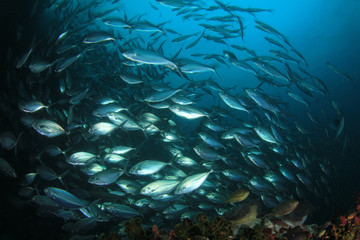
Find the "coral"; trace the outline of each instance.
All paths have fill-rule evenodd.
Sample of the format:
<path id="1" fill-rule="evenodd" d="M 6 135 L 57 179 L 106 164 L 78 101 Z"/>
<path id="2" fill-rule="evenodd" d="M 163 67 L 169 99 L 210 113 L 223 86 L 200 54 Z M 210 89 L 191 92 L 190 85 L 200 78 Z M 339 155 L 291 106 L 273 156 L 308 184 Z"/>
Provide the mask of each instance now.
<path id="1" fill-rule="evenodd" d="M 206 214 L 200 213 L 196 218 L 194 223 L 188 219 L 185 219 L 180 223 L 175 226 L 175 232 L 176 236 L 180 239 L 203 239 L 220 240 L 231 239 L 233 234 L 231 228 L 231 223 L 227 221 L 223 218 L 219 216 L 216 217 L 212 220 L 208 220 Z"/>
<path id="2" fill-rule="evenodd" d="M 124 224 L 125 228 L 125 230 L 124 230 L 127 235 L 129 239 L 134 240 L 143 240 L 147 239 L 146 236 L 145 232 L 141 225 L 142 221 L 140 218 L 133 218 Z"/>
<path id="3" fill-rule="evenodd" d="M 121 240 L 121 239 L 117 234 L 116 232 L 110 232 L 110 233 L 106 235 L 105 233 L 100 234 L 100 236 L 96 239 L 99 240 Z"/>
<path id="4" fill-rule="evenodd" d="M 358 204 L 360 204 L 360 198 L 356 197 L 355 209 L 347 215 L 339 216 L 335 223 L 327 222 L 319 227 L 315 224 L 309 225 L 304 225 L 293 227 L 283 222 L 283 219 L 269 219 L 265 218 L 253 227 L 242 225 L 239 229 L 235 237 L 232 229 L 233 221 L 227 220 L 222 216 L 217 216 L 210 219 L 202 212 L 193 220 L 186 218 L 174 226 L 174 228 L 166 233 L 156 225 L 154 225 L 145 231 L 142 227 L 142 220 L 139 218 L 134 218 L 124 223 L 124 232 L 129 240 L 228 240 L 232 239 L 241 240 L 313 240 L 317 239 L 328 240 L 360 240 L 360 211 L 357 210 Z M 115 240 L 122 239 L 115 233 L 110 233 L 107 235 L 102 233 L 97 240 Z M 236 211 L 236 214 L 232 213 L 231 217 L 243 215 Z"/>
<path id="5" fill-rule="evenodd" d="M 332 224 L 327 228 L 325 233 L 324 234 L 321 238 L 321 239 L 340 240 L 356 240 L 360 239 L 360 229 L 359 218 L 355 216 L 355 217 L 351 219 L 347 219 L 343 216 L 340 216 L 338 225 L 334 224 Z"/>

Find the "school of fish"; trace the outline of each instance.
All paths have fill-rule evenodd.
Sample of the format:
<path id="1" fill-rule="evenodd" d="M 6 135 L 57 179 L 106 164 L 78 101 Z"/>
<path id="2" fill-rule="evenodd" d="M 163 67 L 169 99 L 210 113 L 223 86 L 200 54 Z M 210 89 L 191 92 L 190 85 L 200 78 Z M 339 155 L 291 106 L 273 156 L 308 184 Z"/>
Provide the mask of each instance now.
<path id="1" fill-rule="evenodd" d="M 33 206 L 41 217 L 55 216 L 64 220 L 64 229 L 74 236 L 91 233 L 97 225 L 113 224 L 136 216 L 142 217 L 145 224 L 162 226 L 186 217 L 192 217 L 203 211 L 209 215 L 230 213 L 236 207 L 255 201 L 269 212 L 267 216 L 280 218 L 292 212 L 303 201 L 310 202 L 321 215 L 320 205 L 330 205 L 336 193 L 336 176 L 340 170 L 336 162 L 344 155 L 350 140 L 347 136 L 344 117 L 340 107 L 331 97 L 326 82 L 308 71 L 308 61 L 283 33 L 260 19 L 263 15 L 274 14 L 272 9 L 253 8 L 221 0 L 150 0 L 143 3 L 153 11 L 129 15 L 125 1 L 113 0 L 66 1 L 62 0 L 51 0 L 37 3 L 33 15 L 52 14 L 57 22 L 35 37 L 22 56 L 15 56 L 6 84 L 16 91 L 16 97 L 3 89 L 1 112 L 5 119 L 0 134 L 0 173 L 18 182 L 17 201 Z M 259 52 L 248 47 L 247 33 L 251 31 L 257 31 L 259 35 L 263 34 L 263 44 L 269 47 L 268 52 Z M 226 70 L 244 73 L 247 79 L 238 79 L 228 87 Z M 352 81 L 351 77 L 333 63 L 327 63 L 329 69 L 346 81 Z M 195 32 L 172 28 L 173 20 L 191 25 Z M 316 107 L 318 100 L 329 106 L 326 111 Z M 242 81 L 248 81 L 252 87 L 242 87 Z"/>

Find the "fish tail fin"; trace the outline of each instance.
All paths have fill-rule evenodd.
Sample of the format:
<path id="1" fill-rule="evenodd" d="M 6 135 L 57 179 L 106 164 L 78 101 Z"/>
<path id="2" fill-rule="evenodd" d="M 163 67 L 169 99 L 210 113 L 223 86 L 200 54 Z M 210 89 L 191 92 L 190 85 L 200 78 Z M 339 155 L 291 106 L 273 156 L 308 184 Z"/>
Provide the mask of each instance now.
<path id="1" fill-rule="evenodd" d="M 257 84 L 259 85 L 254 88 L 256 89 L 260 89 L 261 91 L 261 86 L 266 82 L 262 81 L 260 84 Z"/>
<path id="2" fill-rule="evenodd" d="M 130 175 L 128 171 L 128 168 L 129 162 L 131 158 L 127 158 L 125 165 L 123 169 L 123 174 L 124 174 L 129 177 Z"/>
<path id="3" fill-rule="evenodd" d="M 216 77 L 220 80 L 221 80 L 221 79 L 216 69 L 214 67 L 214 73 Z"/>
<path id="4" fill-rule="evenodd" d="M 59 176 L 58 175 L 58 179 L 63 186 L 64 186 L 63 178 L 71 171 L 69 170 L 67 170 Z"/>
<path id="5" fill-rule="evenodd" d="M 128 132 L 124 127 L 125 123 L 126 125 L 127 120 L 126 120 L 122 123 L 120 123 L 122 124 L 117 127 L 120 128 L 126 133 L 128 133 Z"/>
<path id="6" fill-rule="evenodd" d="M 139 144 L 136 148 L 135 154 L 138 154 L 139 153 L 141 149 L 144 145 L 149 139 L 148 137 L 147 139 L 147 137 L 144 132 L 145 138 L 146 136 L 146 139 Z"/>
<path id="7" fill-rule="evenodd" d="M 40 194 L 38 187 L 38 183 L 35 183 L 34 186 L 35 190 L 37 195 L 41 195 Z"/>
<path id="8" fill-rule="evenodd" d="M 145 138 L 148 139 L 148 136 L 144 128 L 141 129 L 141 130 L 144 135 Z"/>
<path id="9" fill-rule="evenodd" d="M 40 152 L 36 157 L 35 155 L 35 160 L 38 160 L 39 162 L 39 163 L 43 164 L 42 160 L 41 159 L 42 156 L 45 151 L 46 150 L 44 150 L 40 151 Z"/>
<path id="10" fill-rule="evenodd" d="M 18 137 L 15 143 L 15 157 L 17 157 L 17 154 L 18 150 L 17 152 L 18 144 L 19 143 L 24 132 L 22 131 L 18 136 Z"/>
<path id="11" fill-rule="evenodd" d="M 173 166 L 174 161 L 176 160 L 178 155 L 180 154 L 178 152 L 176 155 L 175 154 L 171 160 L 170 159 L 169 165 L 172 166 Z"/>
<path id="12" fill-rule="evenodd" d="M 35 48 L 41 43 L 42 39 L 41 39 L 37 41 L 36 40 L 36 35 L 35 35 L 32 40 L 31 49 L 34 49 Z"/>
<path id="13" fill-rule="evenodd" d="M 69 148 L 65 150 L 60 151 L 62 152 L 61 153 L 67 160 L 67 156 L 66 153 L 72 149 L 73 148 Z"/>
<path id="14" fill-rule="evenodd" d="M 175 55 L 169 60 L 174 61 L 176 59 L 182 50 L 183 49 L 183 45 L 178 51 L 176 54 L 175 52 Z"/>

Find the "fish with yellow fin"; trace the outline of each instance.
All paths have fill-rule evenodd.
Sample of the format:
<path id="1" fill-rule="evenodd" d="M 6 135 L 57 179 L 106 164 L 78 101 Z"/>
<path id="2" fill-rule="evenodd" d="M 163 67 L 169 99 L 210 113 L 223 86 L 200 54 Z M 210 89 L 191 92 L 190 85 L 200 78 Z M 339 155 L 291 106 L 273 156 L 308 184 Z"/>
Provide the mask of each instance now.
<path id="1" fill-rule="evenodd" d="M 240 202 L 244 200 L 249 196 L 250 192 L 250 191 L 244 188 L 245 189 L 239 189 L 231 193 L 227 199 L 226 200 L 227 203 L 233 203 Z"/>
<path id="2" fill-rule="evenodd" d="M 280 203 L 273 209 L 271 213 L 266 215 L 266 217 L 281 217 L 285 215 L 289 214 L 295 210 L 299 203 L 299 201 L 294 199 L 287 199 L 289 200 L 285 200 Z"/>

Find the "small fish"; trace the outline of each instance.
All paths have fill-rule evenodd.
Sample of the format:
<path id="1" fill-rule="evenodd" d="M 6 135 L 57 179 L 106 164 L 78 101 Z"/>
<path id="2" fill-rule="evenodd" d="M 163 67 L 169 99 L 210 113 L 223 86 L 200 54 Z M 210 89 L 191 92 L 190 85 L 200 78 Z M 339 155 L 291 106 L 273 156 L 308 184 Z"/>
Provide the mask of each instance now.
<path id="1" fill-rule="evenodd" d="M 82 56 L 82 53 L 80 53 L 76 55 L 63 60 L 58 64 L 57 65 L 55 69 L 56 70 L 54 71 L 59 73 L 63 71 L 69 67 L 71 65 L 78 59 Z"/>
<path id="2" fill-rule="evenodd" d="M 82 208 L 86 206 L 86 202 L 82 200 L 81 200 L 72 194 L 62 189 L 54 187 L 46 187 L 44 190 L 45 194 L 52 200 L 61 206 L 65 208 L 73 209 L 77 209 Z"/>
<path id="3" fill-rule="evenodd" d="M 248 153 L 247 157 L 250 161 L 258 167 L 263 168 L 267 168 L 269 167 L 264 158 L 265 155 L 249 154 Z"/>
<path id="4" fill-rule="evenodd" d="M 226 202 L 230 203 L 234 203 L 243 201 L 249 196 L 250 192 L 249 190 L 245 189 L 240 189 L 231 193 L 226 200 Z"/>
<path id="5" fill-rule="evenodd" d="M 221 98 L 224 102 L 226 104 L 230 107 L 234 109 L 240 110 L 242 111 L 249 112 L 240 102 L 233 97 L 228 94 L 227 94 L 223 92 L 219 92 L 219 94 Z"/>
<path id="6" fill-rule="evenodd" d="M 278 106 L 269 101 L 269 99 L 264 95 L 255 90 L 251 89 L 246 89 L 245 91 L 254 102 L 261 107 L 272 112 L 277 113 L 281 112 Z"/>
<path id="7" fill-rule="evenodd" d="M 17 174 L 13 167 L 5 160 L 4 159 L 0 157 L 0 172 L 6 176 L 12 177 L 15 178 L 17 177 Z"/>
<path id="8" fill-rule="evenodd" d="M 110 19 L 106 19 L 102 20 L 106 25 L 114 27 L 123 28 L 131 28 L 131 26 L 123 20 L 122 19 L 108 18 Z"/>
<path id="9" fill-rule="evenodd" d="M 181 157 L 177 157 L 175 160 L 176 163 L 182 166 L 186 167 L 190 167 L 199 164 L 196 161 L 188 157 L 183 156 Z"/>
<path id="10" fill-rule="evenodd" d="M 225 146 L 218 141 L 215 137 L 209 134 L 204 132 L 199 132 L 201 133 L 198 133 L 201 139 L 210 146 L 214 148 L 221 148 L 225 149 Z"/>
<path id="11" fill-rule="evenodd" d="M 140 193 L 147 196 L 155 196 L 170 193 L 180 182 L 181 181 L 171 180 L 158 180 L 148 184 L 141 189 Z"/>
<path id="12" fill-rule="evenodd" d="M 176 89 L 178 90 L 173 90 L 157 92 L 149 96 L 144 99 L 145 102 L 154 103 L 163 101 L 171 97 L 180 91 L 182 90 L 180 89 Z"/>
<path id="13" fill-rule="evenodd" d="M 136 164 L 129 169 L 129 173 L 136 175 L 148 175 L 153 174 L 159 171 L 165 167 L 166 166 L 170 164 L 170 163 L 163 162 L 155 160 L 146 160 Z"/>
<path id="14" fill-rule="evenodd" d="M 192 34 L 182 35 L 172 40 L 172 42 L 180 42 L 185 40 L 193 36 L 195 36 L 199 33 L 194 33 Z"/>
<path id="15" fill-rule="evenodd" d="M 91 126 L 89 130 L 88 131 L 90 134 L 95 135 L 101 136 L 102 135 L 107 135 L 114 131 L 114 130 L 118 128 L 118 126 L 111 123 L 105 122 L 100 122 Z"/>
<path id="16" fill-rule="evenodd" d="M 110 121 L 114 123 L 116 125 L 127 131 L 131 131 L 142 130 L 142 127 L 134 120 L 126 115 L 121 113 L 111 112 L 106 114 Z"/>
<path id="17" fill-rule="evenodd" d="M 141 216 L 141 213 L 140 213 L 134 209 L 128 206 L 116 203 L 111 203 L 110 205 L 106 205 L 105 208 L 105 209 L 113 215 L 117 217 L 128 218 L 132 218 L 137 216 Z"/>
<path id="18" fill-rule="evenodd" d="M 25 175 L 24 178 L 24 183 L 26 186 L 31 184 L 33 183 L 35 179 L 38 174 L 39 173 L 29 173 Z"/>
<path id="19" fill-rule="evenodd" d="M 17 69 L 21 68 L 27 61 L 29 58 L 34 49 L 40 42 L 40 41 L 34 44 L 33 45 L 29 50 L 19 61 L 16 66 Z"/>
<path id="20" fill-rule="evenodd" d="M 162 65 L 167 67 L 171 69 L 172 70 L 177 70 L 178 68 L 175 64 L 168 59 L 157 54 L 156 53 L 144 50 L 131 50 L 133 51 L 124 52 L 122 55 L 126 58 L 133 61 L 146 64 L 157 65 Z"/>
<path id="21" fill-rule="evenodd" d="M 191 192 L 199 188 L 204 182 L 212 171 L 208 171 L 210 172 L 206 172 L 192 175 L 186 178 L 181 182 L 179 184 L 176 188 L 175 190 L 175 194 L 183 194 Z"/>
<path id="22" fill-rule="evenodd" d="M 270 214 L 266 215 L 269 217 L 281 217 L 285 215 L 289 214 L 295 210 L 299 203 L 299 201 L 294 199 L 289 199 L 282 202 L 275 207 Z"/>
<path id="23" fill-rule="evenodd" d="M 81 172 L 82 172 L 89 176 L 92 176 L 97 173 L 102 171 L 106 170 L 106 167 L 96 163 L 85 164 L 81 169 L 80 168 Z"/>
<path id="24" fill-rule="evenodd" d="M 193 149 L 196 153 L 199 156 L 203 159 L 209 161 L 214 161 L 224 159 L 224 158 L 215 151 L 210 148 L 207 147 L 203 145 L 198 145 L 193 148 Z"/>
<path id="25" fill-rule="evenodd" d="M 91 153 L 85 152 L 77 152 L 73 154 L 67 159 L 67 162 L 73 165 L 86 165 L 91 163 L 97 160 L 97 156 Z"/>
<path id="26" fill-rule="evenodd" d="M 64 176 L 69 172 L 67 171 L 65 172 L 59 176 L 50 168 L 44 165 L 39 165 L 36 169 L 36 171 L 41 178 L 49 181 L 57 179 L 64 185 L 63 181 L 62 180 Z"/>
<path id="27" fill-rule="evenodd" d="M 338 67 L 331 63 L 328 62 L 326 63 L 330 69 L 345 79 L 350 80 L 348 81 L 352 82 L 352 78 L 348 75 L 342 70 Z"/>
<path id="28" fill-rule="evenodd" d="M 219 80 L 220 78 L 217 73 L 215 69 L 215 68 L 210 67 L 202 64 L 191 61 L 191 62 L 186 63 L 181 66 L 180 69 L 181 72 L 191 74 L 196 73 L 213 72 Z"/>
<path id="29" fill-rule="evenodd" d="M 202 117 L 208 117 L 208 115 L 202 112 L 194 107 L 187 105 L 173 105 L 168 108 L 172 111 L 172 112 L 181 117 L 188 119 L 194 119 Z"/>
<path id="30" fill-rule="evenodd" d="M 121 79 L 125 81 L 127 83 L 131 85 L 133 85 L 143 83 L 143 81 L 134 76 L 128 75 L 120 75 Z"/>
<path id="31" fill-rule="evenodd" d="M 309 104 L 305 99 L 298 95 L 290 92 L 288 92 L 288 95 L 292 98 L 299 102 L 303 103 L 304 104 L 309 108 Z"/>
<path id="32" fill-rule="evenodd" d="M 122 107 L 117 104 L 111 103 L 107 103 L 109 104 L 104 104 L 101 106 L 95 109 L 92 113 L 94 116 L 99 117 L 105 117 L 110 113 L 116 113 L 127 110 L 127 109 Z M 107 102 L 111 101 L 112 100 L 108 100 Z"/>
<path id="33" fill-rule="evenodd" d="M 108 185 L 113 183 L 116 182 L 119 177 L 123 174 L 123 170 L 119 169 L 106 169 L 108 170 L 101 171 L 91 176 L 88 180 L 88 182 L 95 185 L 99 185 L 103 186 L 104 185 Z"/>
<path id="34" fill-rule="evenodd" d="M 257 135 L 263 140 L 270 143 L 278 143 L 276 139 L 270 131 L 264 127 L 260 126 L 259 127 L 255 127 L 254 129 Z"/>
<path id="35" fill-rule="evenodd" d="M 336 135 L 335 139 L 337 139 L 343 131 L 344 127 L 344 117 L 342 117 L 340 121 L 338 129 Z"/>
<path id="36" fill-rule="evenodd" d="M 117 146 L 116 146 L 110 149 L 109 152 L 115 154 L 123 155 L 130 152 L 131 151 L 135 150 L 136 149 L 131 147 L 119 145 Z"/>
<path id="37" fill-rule="evenodd" d="M 49 108 L 43 104 L 43 103 L 38 100 L 30 100 L 28 101 L 23 101 L 19 103 L 19 107 L 21 111 L 29 113 L 33 113 L 38 111 L 44 108 Z"/>
<path id="38" fill-rule="evenodd" d="M 14 148 L 17 144 L 21 136 L 20 134 L 17 140 L 16 136 L 13 133 L 9 131 L 5 131 L 0 134 L 0 143 L 1 147 L 7 150 L 10 150 Z"/>
<path id="39" fill-rule="evenodd" d="M 83 43 L 88 44 L 92 44 L 104 42 L 111 41 L 115 41 L 115 39 L 108 34 L 103 32 L 95 32 L 97 33 L 92 33 L 88 35 L 88 36 L 84 38 Z"/>
<path id="40" fill-rule="evenodd" d="M 52 121 L 48 120 L 35 120 L 37 121 L 33 122 L 32 126 L 36 131 L 42 135 L 47 136 L 45 137 L 52 138 L 61 135 L 65 134 L 66 132 L 60 125 Z"/>

